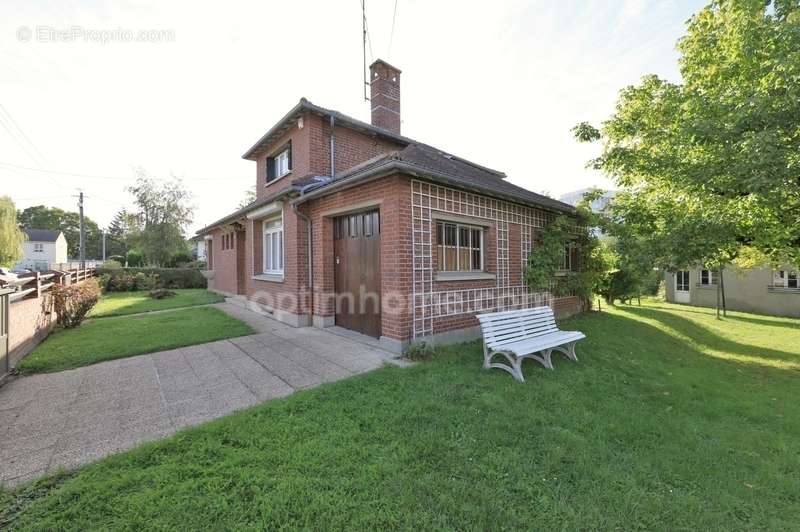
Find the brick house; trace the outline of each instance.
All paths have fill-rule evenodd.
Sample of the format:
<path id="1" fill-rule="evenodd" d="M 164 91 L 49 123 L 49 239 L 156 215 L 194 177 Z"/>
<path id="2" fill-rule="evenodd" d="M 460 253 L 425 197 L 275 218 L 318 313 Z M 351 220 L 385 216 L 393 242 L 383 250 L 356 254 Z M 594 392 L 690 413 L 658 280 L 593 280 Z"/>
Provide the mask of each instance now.
<path id="1" fill-rule="evenodd" d="M 206 241 L 209 287 L 294 326 L 343 327 L 380 339 L 381 344 L 396 353 L 415 338 L 437 343 L 469 339 L 479 334 L 475 312 L 549 304 L 562 314 L 579 311 L 581 303 L 576 297 L 555 298 L 549 293 L 533 293 L 524 286 L 522 274 L 525 261 L 535 243 L 537 231 L 560 213 L 573 214 L 574 207 L 508 183 L 503 174 L 400 135 L 400 70 L 379 59 L 370 66 L 372 116 L 369 124 L 302 99 L 242 156 L 256 162 L 257 200 L 197 232 Z M 565 263 L 578 262 L 567 255 Z"/>

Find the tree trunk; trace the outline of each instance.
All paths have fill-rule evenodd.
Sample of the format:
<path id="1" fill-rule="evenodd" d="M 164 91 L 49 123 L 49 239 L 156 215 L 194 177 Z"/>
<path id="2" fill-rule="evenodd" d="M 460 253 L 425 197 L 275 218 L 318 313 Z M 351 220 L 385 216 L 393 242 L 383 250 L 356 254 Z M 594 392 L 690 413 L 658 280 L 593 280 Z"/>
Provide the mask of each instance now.
<path id="1" fill-rule="evenodd" d="M 716 283 L 716 315 L 717 319 L 720 319 L 720 298 L 721 294 L 720 287 L 720 282 Z"/>
<path id="2" fill-rule="evenodd" d="M 722 304 L 723 316 L 727 317 L 726 301 L 725 294 L 724 279 L 723 274 L 724 270 L 722 266 L 719 269 L 719 285 L 721 294 Z"/>

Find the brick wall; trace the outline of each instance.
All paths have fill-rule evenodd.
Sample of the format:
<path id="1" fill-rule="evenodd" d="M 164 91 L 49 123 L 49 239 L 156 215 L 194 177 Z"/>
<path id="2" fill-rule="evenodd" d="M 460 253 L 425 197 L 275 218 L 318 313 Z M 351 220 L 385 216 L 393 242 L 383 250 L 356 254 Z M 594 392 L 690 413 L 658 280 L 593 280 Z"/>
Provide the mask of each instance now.
<path id="1" fill-rule="evenodd" d="M 318 316 L 333 317 L 335 308 L 334 298 L 333 247 L 333 218 L 344 213 L 340 210 L 360 206 L 359 210 L 366 210 L 377 206 L 380 214 L 381 234 L 380 252 L 381 270 L 381 295 L 383 299 L 382 326 L 382 335 L 399 340 L 407 338 L 411 323 L 407 299 L 411 293 L 411 274 L 412 262 L 410 210 L 410 178 L 398 175 L 386 177 L 314 200 L 302 206 L 302 210 L 313 220 L 314 274 L 314 313 Z M 397 297 L 404 299 L 393 303 L 392 299 Z"/>
<path id="2" fill-rule="evenodd" d="M 261 220 L 248 220 L 245 256 L 246 273 L 245 278 L 248 298 L 261 304 L 270 309 L 276 309 L 296 315 L 304 315 L 310 313 L 308 287 L 307 252 L 307 230 L 305 222 L 298 218 L 288 203 L 284 203 L 282 211 L 284 252 L 284 274 L 282 280 L 261 280 L 253 277 L 263 272 L 263 255 L 262 251 L 263 241 L 263 233 Z"/>
<path id="3" fill-rule="evenodd" d="M 237 256 L 236 245 L 239 239 L 234 238 L 236 233 L 231 227 L 217 228 L 211 233 L 212 237 L 211 243 L 212 249 L 214 278 L 209 283 L 210 288 L 231 294 L 238 294 L 238 284 L 239 274 L 237 270 Z M 234 243 L 233 249 L 223 249 L 223 235 L 230 235 Z"/>
<path id="4" fill-rule="evenodd" d="M 9 360 L 12 367 L 49 333 L 55 323 L 55 315 L 47 309 L 42 308 L 42 298 L 35 297 L 10 303 L 9 307 Z"/>

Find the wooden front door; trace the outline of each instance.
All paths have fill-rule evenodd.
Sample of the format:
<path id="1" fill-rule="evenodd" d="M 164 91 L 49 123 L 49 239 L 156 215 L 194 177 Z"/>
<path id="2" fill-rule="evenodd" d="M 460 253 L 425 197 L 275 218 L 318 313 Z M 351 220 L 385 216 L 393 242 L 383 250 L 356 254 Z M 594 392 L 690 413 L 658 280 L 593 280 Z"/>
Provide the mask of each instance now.
<path id="1" fill-rule="evenodd" d="M 334 221 L 334 281 L 336 296 L 335 324 L 374 337 L 381 337 L 381 314 L 380 229 L 380 220 L 378 210 L 338 217 Z"/>

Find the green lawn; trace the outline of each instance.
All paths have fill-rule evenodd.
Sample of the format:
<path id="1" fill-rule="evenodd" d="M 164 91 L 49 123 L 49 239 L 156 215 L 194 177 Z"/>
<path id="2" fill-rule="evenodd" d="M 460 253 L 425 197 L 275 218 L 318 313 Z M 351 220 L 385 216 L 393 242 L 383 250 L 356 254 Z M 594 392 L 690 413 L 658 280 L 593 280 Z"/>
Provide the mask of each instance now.
<path id="1" fill-rule="evenodd" d="M 220 295 L 205 289 L 175 289 L 176 296 L 169 298 L 158 300 L 150 298 L 147 291 L 131 292 L 117 292 L 107 293 L 102 296 L 98 303 L 92 310 L 90 317 L 94 318 L 132 314 L 215 303 L 224 301 L 224 297 Z"/>
<path id="2" fill-rule="evenodd" d="M 87 321 L 77 328 L 58 331 L 52 334 L 19 364 L 18 368 L 24 373 L 50 372 L 84 366 L 104 361 L 250 334 L 254 332 L 250 326 L 213 307 L 178 309 L 172 312 L 112 319 L 103 319 Z"/>
<path id="3" fill-rule="evenodd" d="M 798 321 L 736 313 L 719 322 L 710 310 L 650 303 L 642 307 L 620 307 L 570 320 L 565 327 L 583 330 L 589 337 L 578 345 L 580 364 L 556 357 L 556 371 L 547 371 L 534 362 L 526 363 L 524 385 L 499 370 L 482 371 L 480 347 L 475 343 L 445 349 L 436 360 L 405 369 L 390 367 L 265 404 L 101 461 L 68 476 L 50 478 L 0 496 L 0 528 L 39 529 L 238 529 L 247 528 L 402 529 L 777 530 L 798 529 L 800 518 L 800 336 Z"/>

